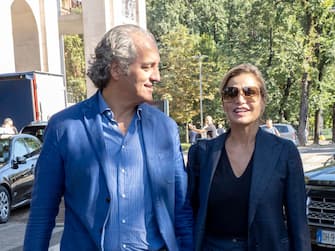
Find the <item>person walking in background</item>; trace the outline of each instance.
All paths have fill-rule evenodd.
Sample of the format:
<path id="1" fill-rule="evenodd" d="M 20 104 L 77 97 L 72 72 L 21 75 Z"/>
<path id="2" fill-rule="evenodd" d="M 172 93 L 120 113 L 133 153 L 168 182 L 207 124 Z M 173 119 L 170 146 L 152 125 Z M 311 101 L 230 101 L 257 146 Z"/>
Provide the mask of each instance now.
<path id="1" fill-rule="evenodd" d="M 12 119 L 8 117 L 9 118 L 5 118 L 3 122 L 1 127 L 3 128 L 3 132 L 7 134 L 17 134 L 18 132 L 17 128 L 14 125 L 14 123 Z"/>
<path id="2" fill-rule="evenodd" d="M 230 129 L 225 133 L 210 141 L 200 141 L 191 147 L 188 154 L 187 168 L 189 176 L 188 197 L 191 201 L 195 216 L 195 225 L 194 234 L 196 251 L 225 251 L 229 250 L 240 251 L 310 251 L 311 247 L 306 214 L 306 194 L 303 168 L 299 152 L 293 143 L 265 132 L 259 127 L 259 121 L 265 109 L 266 97 L 266 87 L 262 75 L 256 66 L 249 64 L 241 64 L 228 71 L 222 81 L 220 88 L 221 97 L 224 111 L 229 121 Z"/>
<path id="3" fill-rule="evenodd" d="M 271 119 L 267 119 L 266 121 L 266 125 L 262 128 L 266 131 L 270 133 L 274 134 L 278 136 L 280 136 L 280 133 L 277 128 L 273 126 L 273 123 Z"/>
<path id="4" fill-rule="evenodd" d="M 217 130 L 217 134 L 218 136 L 224 133 L 225 131 L 225 129 L 224 129 L 222 124 L 220 123 L 219 122 Z"/>
<path id="5" fill-rule="evenodd" d="M 44 144 L 36 168 L 36 177 L 33 190 L 31 208 L 24 241 L 24 250 L 40 251 L 47 250 L 59 205 L 63 195 L 65 207 L 65 221 L 60 250 L 131 250 L 176 251 L 193 250 L 192 227 L 192 209 L 186 202 L 187 178 L 179 138 L 177 123 L 163 113 L 145 102 L 152 102 L 153 85 L 160 81 L 159 65 L 160 57 L 153 34 L 137 26 L 128 24 L 114 27 L 105 34 L 95 49 L 95 55 L 88 70 L 88 75 L 98 89 L 94 96 L 51 117 L 45 133 Z"/>
<path id="6" fill-rule="evenodd" d="M 207 139 L 209 139 L 213 138 L 217 136 L 217 133 L 215 125 L 214 125 L 212 117 L 208 115 L 205 119 L 205 124 L 204 128 L 200 129 L 198 129 L 194 126 L 193 125 L 189 126 L 189 130 L 190 129 L 195 132 L 202 135 L 205 134 Z"/>
<path id="7" fill-rule="evenodd" d="M 189 135 L 189 143 L 191 144 L 195 144 L 197 142 L 198 136 L 199 134 L 193 130 L 190 129 L 188 133 Z M 194 126 L 191 122 L 189 125 L 189 128 L 193 128 Z"/>

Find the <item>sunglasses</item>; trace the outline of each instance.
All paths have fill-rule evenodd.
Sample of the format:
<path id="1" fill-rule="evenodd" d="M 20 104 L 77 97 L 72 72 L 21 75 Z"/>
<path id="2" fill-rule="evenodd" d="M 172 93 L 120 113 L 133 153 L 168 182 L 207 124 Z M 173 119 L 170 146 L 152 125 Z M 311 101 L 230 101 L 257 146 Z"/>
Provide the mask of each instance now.
<path id="1" fill-rule="evenodd" d="M 256 100 L 259 96 L 261 92 L 259 88 L 260 87 L 253 86 L 249 86 L 251 87 L 242 87 L 241 89 L 237 87 L 225 87 L 222 92 L 222 97 L 223 101 L 232 101 L 232 99 L 236 98 L 241 92 L 241 94 L 246 100 L 251 101 L 256 101 Z"/>

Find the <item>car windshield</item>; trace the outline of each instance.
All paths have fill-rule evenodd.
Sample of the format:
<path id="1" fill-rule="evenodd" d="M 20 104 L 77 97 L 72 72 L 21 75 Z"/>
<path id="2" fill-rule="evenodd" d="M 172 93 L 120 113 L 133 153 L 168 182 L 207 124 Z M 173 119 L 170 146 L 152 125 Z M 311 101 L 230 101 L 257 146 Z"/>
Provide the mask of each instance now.
<path id="1" fill-rule="evenodd" d="M 9 149 L 10 139 L 6 138 L 8 139 L 0 139 L 0 165 L 6 162 L 7 162 L 8 159 L 10 155 Z"/>

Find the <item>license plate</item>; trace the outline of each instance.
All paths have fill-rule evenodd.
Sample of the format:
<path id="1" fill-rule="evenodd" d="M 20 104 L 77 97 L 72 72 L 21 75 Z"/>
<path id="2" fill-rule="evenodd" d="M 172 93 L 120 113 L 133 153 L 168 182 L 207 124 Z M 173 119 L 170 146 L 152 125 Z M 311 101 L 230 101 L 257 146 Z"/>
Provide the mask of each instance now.
<path id="1" fill-rule="evenodd" d="M 329 231 L 318 229 L 316 233 L 316 239 L 317 243 L 328 244 L 335 245 L 335 231 Z"/>

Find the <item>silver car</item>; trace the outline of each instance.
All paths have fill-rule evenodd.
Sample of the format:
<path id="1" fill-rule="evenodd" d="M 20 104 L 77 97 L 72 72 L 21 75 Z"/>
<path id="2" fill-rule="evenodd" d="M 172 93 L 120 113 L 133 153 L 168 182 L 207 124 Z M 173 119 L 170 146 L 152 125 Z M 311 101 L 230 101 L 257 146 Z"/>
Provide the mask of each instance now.
<path id="1" fill-rule="evenodd" d="M 291 140 L 297 147 L 299 144 L 299 143 L 296 130 L 295 129 L 292 125 L 283 123 L 274 123 L 273 126 L 276 127 L 279 132 L 281 137 Z M 262 128 L 266 126 L 267 125 L 261 125 Z"/>

